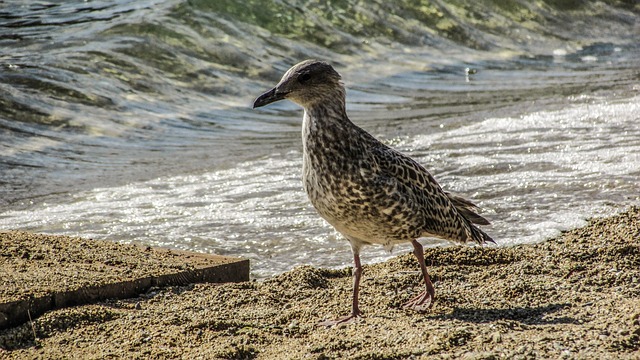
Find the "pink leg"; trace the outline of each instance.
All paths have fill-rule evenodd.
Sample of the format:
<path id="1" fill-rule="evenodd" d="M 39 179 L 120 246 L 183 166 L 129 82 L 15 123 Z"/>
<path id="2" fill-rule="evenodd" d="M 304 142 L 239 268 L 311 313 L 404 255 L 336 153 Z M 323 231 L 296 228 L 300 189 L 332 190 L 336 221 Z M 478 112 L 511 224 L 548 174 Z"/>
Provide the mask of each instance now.
<path id="1" fill-rule="evenodd" d="M 359 287 L 362 273 L 363 269 L 360 260 L 359 254 L 357 252 L 354 256 L 354 263 L 353 286 L 352 310 L 351 317 L 357 317 L 363 315 L 359 309 Z"/>
<path id="2" fill-rule="evenodd" d="M 347 323 L 355 321 L 359 318 L 362 317 L 362 313 L 359 309 L 359 286 L 362 273 L 363 269 L 360 260 L 359 253 L 358 249 L 353 248 L 354 261 L 353 284 L 353 292 L 352 311 L 350 315 L 340 318 L 336 320 L 327 320 L 319 323 L 318 326 L 332 326 L 337 325 L 343 323 Z"/>
<path id="3" fill-rule="evenodd" d="M 413 239 L 412 244 L 414 247 L 414 253 L 420 265 L 426 287 L 425 291 L 424 291 L 409 301 L 404 305 L 404 308 L 409 308 L 419 312 L 427 311 L 432 306 L 435 295 L 435 289 L 431 281 L 426 267 L 422 245 L 417 241 Z"/>

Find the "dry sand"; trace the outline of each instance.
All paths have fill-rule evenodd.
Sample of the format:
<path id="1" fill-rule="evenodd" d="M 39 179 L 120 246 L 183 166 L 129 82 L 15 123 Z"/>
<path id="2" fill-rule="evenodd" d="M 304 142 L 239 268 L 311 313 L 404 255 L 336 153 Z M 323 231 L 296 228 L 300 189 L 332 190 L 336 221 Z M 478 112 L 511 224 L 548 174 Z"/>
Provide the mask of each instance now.
<path id="1" fill-rule="evenodd" d="M 0 332 L 0 358 L 17 359 L 44 358 L 116 358 L 139 359 L 159 358 L 288 359 L 325 359 L 336 358 L 369 359 L 430 358 L 493 359 L 575 358 L 584 359 L 640 359 L 640 208 L 632 208 L 627 212 L 610 218 L 592 220 L 587 227 L 564 233 L 561 237 L 540 244 L 511 247 L 455 247 L 427 249 L 425 253 L 436 288 L 436 303 L 428 313 L 422 314 L 402 309 L 402 304 L 423 289 L 417 263 L 411 254 L 402 255 L 385 263 L 366 266 L 361 287 L 361 308 L 367 316 L 358 323 L 329 328 L 315 326 L 322 320 L 348 314 L 350 304 L 351 270 L 326 270 L 304 266 L 265 281 L 222 284 L 200 284 L 175 287 L 154 288 L 136 298 L 115 300 L 51 311 L 29 323 Z"/>

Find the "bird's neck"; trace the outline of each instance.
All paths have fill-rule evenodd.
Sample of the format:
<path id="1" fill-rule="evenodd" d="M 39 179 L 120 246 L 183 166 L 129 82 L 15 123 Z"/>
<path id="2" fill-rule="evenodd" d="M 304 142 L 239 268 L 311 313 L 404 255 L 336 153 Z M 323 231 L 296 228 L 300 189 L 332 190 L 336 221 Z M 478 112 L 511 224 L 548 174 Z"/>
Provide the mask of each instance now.
<path id="1" fill-rule="evenodd" d="M 345 109 L 344 102 L 323 102 L 314 105 L 305 107 L 303 126 L 303 141 L 306 143 L 312 142 L 313 143 L 317 142 L 320 144 L 335 141 L 333 140 L 344 138 L 351 130 L 355 126 L 348 118 Z"/>

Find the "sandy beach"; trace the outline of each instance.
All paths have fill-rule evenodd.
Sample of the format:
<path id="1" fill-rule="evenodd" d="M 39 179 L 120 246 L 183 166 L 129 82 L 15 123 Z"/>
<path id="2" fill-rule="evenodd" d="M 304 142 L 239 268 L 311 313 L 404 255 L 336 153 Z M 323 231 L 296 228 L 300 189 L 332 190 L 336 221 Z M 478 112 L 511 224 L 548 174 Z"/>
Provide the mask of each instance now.
<path id="1" fill-rule="evenodd" d="M 0 331 L 0 357 L 10 359 L 105 358 L 152 359 L 168 358 L 235 359 L 399 359 L 403 358 L 466 359 L 532 359 L 536 358 L 599 359 L 640 359 L 640 208 L 632 208 L 613 217 L 591 220 L 587 226 L 568 232 L 544 243 L 511 247 L 454 247 L 427 249 L 425 254 L 436 289 L 436 303 L 429 312 L 421 314 L 402 309 L 402 304 L 423 288 L 416 261 L 408 250 L 388 262 L 366 266 L 361 287 L 361 308 L 366 315 L 360 322 L 331 328 L 316 326 L 322 320 L 347 314 L 350 306 L 351 269 L 331 270 L 302 266 L 268 280 L 221 284 L 203 283 L 175 286 L 153 287 L 134 298 L 108 300 L 50 311 L 30 322 Z M 104 251 L 118 254 L 117 245 L 86 240 L 86 252 Z M 3 254 L 0 265 L 6 269 L 13 255 Z M 21 258 L 28 274 L 29 256 L 22 252 Z M 56 267 L 64 267 L 73 262 L 57 262 Z"/>

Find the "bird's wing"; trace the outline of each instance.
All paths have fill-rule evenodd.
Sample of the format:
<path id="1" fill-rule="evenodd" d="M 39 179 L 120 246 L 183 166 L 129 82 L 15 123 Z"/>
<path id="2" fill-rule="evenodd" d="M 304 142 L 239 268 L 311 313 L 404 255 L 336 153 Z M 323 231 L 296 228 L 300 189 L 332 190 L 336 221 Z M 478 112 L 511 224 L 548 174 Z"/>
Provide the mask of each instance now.
<path id="1" fill-rule="evenodd" d="M 406 209 L 402 209 L 413 214 L 412 219 L 421 226 L 424 232 L 423 236 L 432 236 L 460 242 L 472 241 L 481 243 L 492 240 L 489 236 L 470 223 L 474 220 L 463 216 L 471 211 L 472 203 L 459 197 L 452 197 L 444 191 L 430 173 L 421 165 L 409 157 L 384 145 L 373 150 L 378 167 L 378 176 L 381 182 L 385 182 L 394 188 L 396 195 L 401 198 L 400 204 Z"/>

